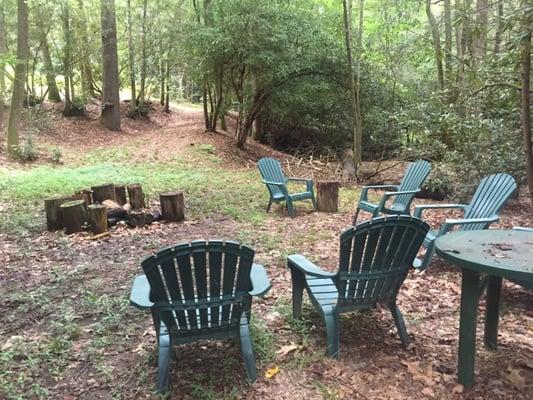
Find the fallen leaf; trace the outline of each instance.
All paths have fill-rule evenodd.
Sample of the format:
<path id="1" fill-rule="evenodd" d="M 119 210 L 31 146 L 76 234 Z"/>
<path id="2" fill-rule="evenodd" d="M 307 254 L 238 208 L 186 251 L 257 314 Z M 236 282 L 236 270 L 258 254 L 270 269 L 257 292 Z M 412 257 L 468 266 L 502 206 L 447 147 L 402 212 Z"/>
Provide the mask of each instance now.
<path id="1" fill-rule="evenodd" d="M 280 370 L 279 367 L 275 366 L 266 370 L 265 374 L 265 378 L 268 379 L 270 379 L 279 373 Z"/>

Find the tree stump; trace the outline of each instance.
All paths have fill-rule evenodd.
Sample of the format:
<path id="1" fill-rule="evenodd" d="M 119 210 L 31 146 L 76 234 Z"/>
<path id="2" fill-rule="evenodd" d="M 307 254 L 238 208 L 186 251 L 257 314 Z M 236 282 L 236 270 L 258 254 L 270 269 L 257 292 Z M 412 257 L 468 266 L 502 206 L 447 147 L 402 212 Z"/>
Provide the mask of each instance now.
<path id="1" fill-rule="evenodd" d="M 127 203 L 126 189 L 125 185 L 115 185 L 115 201 L 121 206 Z"/>
<path id="2" fill-rule="evenodd" d="M 129 198 L 129 203 L 132 207 L 133 210 L 140 210 L 145 206 L 144 195 L 142 190 L 142 186 L 139 184 L 132 184 L 127 186 L 127 190 Z"/>
<path id="3" fill-rule="evenodd" d="M 76 195 L 81 195 L 81 200 L 82 198 L 85 202 L 86 207 L 92 204 L 93 203 L 92 198 L 92 190 L 88 188 L 84 189 L 83 189 L 76 192 Z"/>
<path id="4" fill-rule="evenodd" d="M 130 226 L 133 227 L 144 227 L 146 224 L 146 216 L 144 212 L 140 211 L 131 211 L 128 215 L 128 221 Z"/>
<path id="5" fill-rule="evenodd" d="M 84 200 L 74 200 L 63 203 L 60 207 L 62 218 L 66 233 L 70 234 L 82 231 L 83 224 L 86 222 L 86 215 L 85 204 Z"/>
<path id="6" fill-rule="evenodd" d="M 330 181 L 326 182 L 324 181 L 322 182 L 317 182 L 317 207 L 319 211 L 330 212 L 338 212 L 338 199 L 339 189 L 340 183 L 336 181 Z"/>
<path id="7" fill-rule="evenodd" d="M 115 188 L 114 184 L 110 183 L 112 184 L 107 184 L 95 186 L 91 187 L 91 188 L 93 192 L 93 201 L 96 203 L 101 203 L 105 200 L 110 199 L 114 201 L 115 201 Z"/>
<path id="8" fill-rule="evenodd" d="M 184 219 L 184 197 L 183 192 L 179 191 L 173 191 L 175 192 L 160 193 L 160 201 L 162 217 L 164 220 L 177 222 Z"/>
<path id="9" fill-rule="evenodd" d="M 60 206 L 67 201 L 72 200 L 68 197 L 52 197 L 44 200 L 44 204 L 46 216 L 47 226 L 47 230 L 52 231 L 61 229 L 64 225 L 63 224 Z"/>
<path id="10" fill-rule="evenodd" d="M 106 207 L 102 205 L 94 204 L 88 206 L 88 213 L 90 224 L 91 233 L 98 234 L 108 231 L 108 227 L 106 211 Z"/>

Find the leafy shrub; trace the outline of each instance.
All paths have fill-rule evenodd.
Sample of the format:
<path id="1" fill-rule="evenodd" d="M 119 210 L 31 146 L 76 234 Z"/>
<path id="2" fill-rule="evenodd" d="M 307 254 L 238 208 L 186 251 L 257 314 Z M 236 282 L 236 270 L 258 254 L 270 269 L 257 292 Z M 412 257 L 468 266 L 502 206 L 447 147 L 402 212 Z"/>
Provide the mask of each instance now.
<path id="1" fill-rule="evenodd" d="M 19 156 L 20 160 L 26 162 L 30 162 L 35 161 L 38 157 L 38 153 L 36 147 L 33 142 L 31 133 L 30 135 L 29 133 L 26 140 L 22 145 L 19 150 Z"/>

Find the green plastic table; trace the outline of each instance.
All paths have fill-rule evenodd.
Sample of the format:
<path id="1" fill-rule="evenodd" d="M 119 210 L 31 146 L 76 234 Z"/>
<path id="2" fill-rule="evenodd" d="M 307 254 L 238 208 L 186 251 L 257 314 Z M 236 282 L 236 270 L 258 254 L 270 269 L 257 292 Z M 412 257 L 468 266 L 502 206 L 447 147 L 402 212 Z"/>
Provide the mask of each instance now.
<path id="1" fill-rule="evenodd" d="M 502 285 L 502 278 L 518 281 L 526 287 L 530 287 L 533 283 L 533 232 L 529 232 L 514 230 L 480 230 L 478 231 L 460 231 L 447 234 L 438 238 L 435 243 L 437 254 L 443 259 L 452 263 L 461 268 L 462 278 L 459 343 L 458 382 L 468 388 L 474 384 L 475 340 L 479 299 L 485 286 L 480 277 L 487 277 L 488 281 L 484 341 L 486 348 L 495 349 L 497 345 L 500 294 Z"/>

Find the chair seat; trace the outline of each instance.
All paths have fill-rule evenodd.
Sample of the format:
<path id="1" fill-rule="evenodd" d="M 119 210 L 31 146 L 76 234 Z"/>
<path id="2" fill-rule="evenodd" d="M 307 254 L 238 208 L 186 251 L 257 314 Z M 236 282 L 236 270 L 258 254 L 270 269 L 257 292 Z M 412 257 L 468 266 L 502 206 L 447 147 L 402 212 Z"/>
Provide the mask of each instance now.
<path id="1" fill-rule="evenodd" d="M 294 201 L 300 200 L 309 199 L 313 198 L 313 193 L 308 191 L 307 192 L 303 192 L 299 193 L 289 194 L 289 197 Z"/>
<path id="2" fill-rule="evenodd" d="M 333 306 L 337 304 L 338 298 L 338 292 L 337 288 L 332 279 L 328 278 L 318 278 L 310 275 L 306 275 L 306 282 L 310 298 L 317 305 L 321 307 L 328 306 Z"/>

